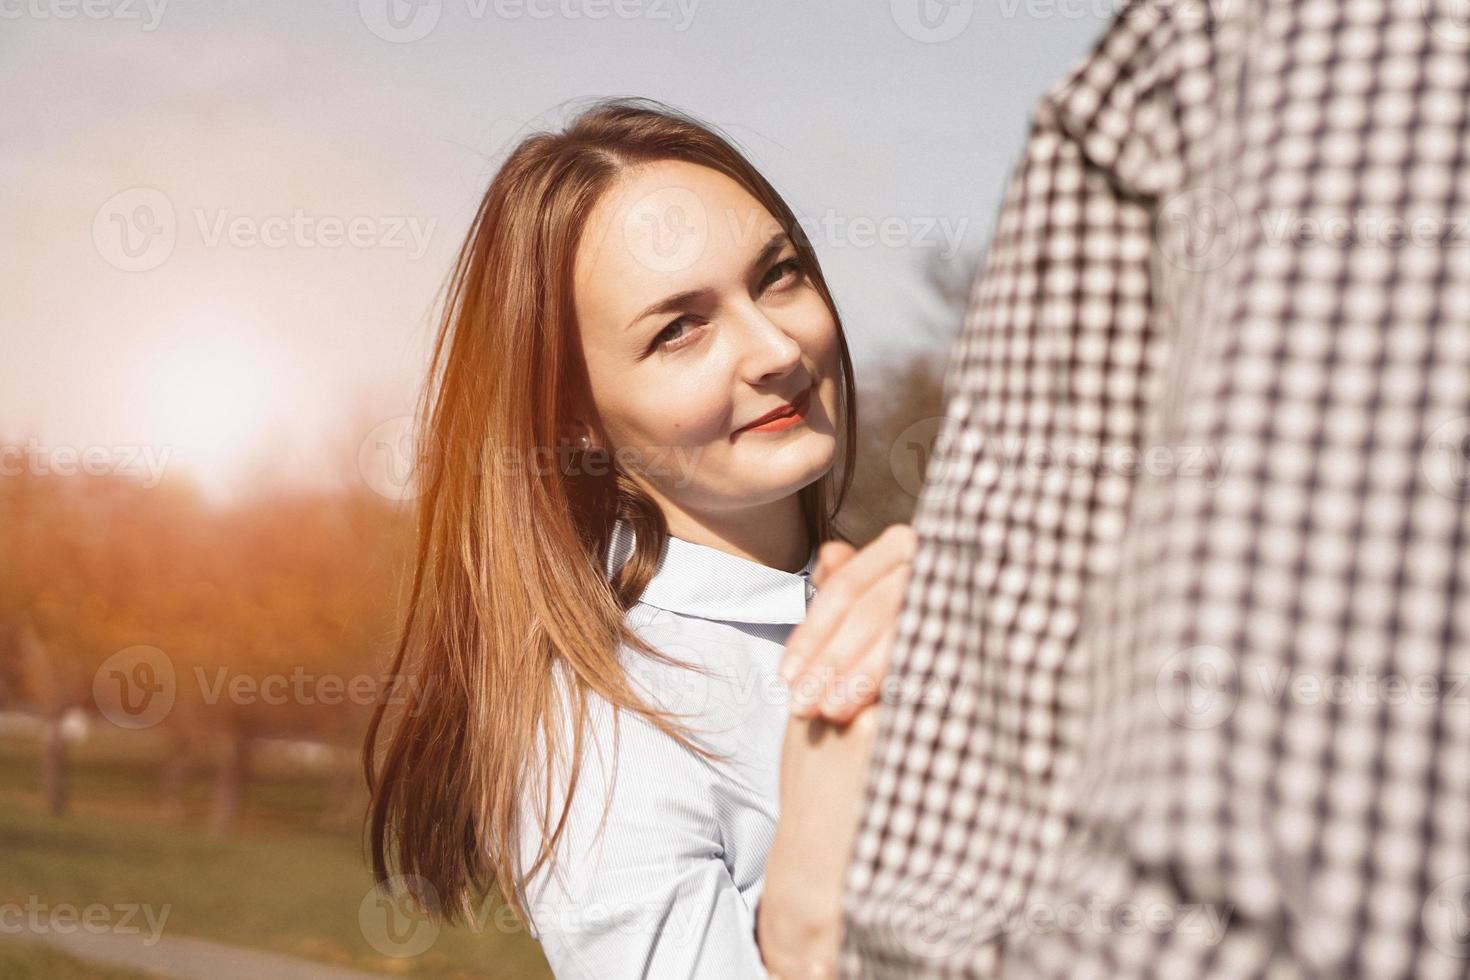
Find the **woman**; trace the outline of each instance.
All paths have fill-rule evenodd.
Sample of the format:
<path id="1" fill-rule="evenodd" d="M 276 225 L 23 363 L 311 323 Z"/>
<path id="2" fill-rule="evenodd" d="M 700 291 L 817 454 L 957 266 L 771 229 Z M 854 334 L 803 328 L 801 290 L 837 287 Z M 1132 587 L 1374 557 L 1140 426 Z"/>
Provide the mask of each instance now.
<path id="1" fill-rule="evenodd" d="M 396 879 L 427 907 L 453 921 L 494 886 L 530 925 L 558 976 L 746 977 L 828 970 L 835 955 L 840 884 L 872 728 L 872 689 L 822 707 L 812 688 L 795 711 L 777 673 L 795 626 L 807 617 L 818 553 L 850 580 L 811 606 L 815 620 L 788 666 L 830 678 L 857 661 L 877 676 L 912 552 L 912 534 L 901 527 L 854 556 L 832 521 L 852 476 L 833 477 L 839 447 L 850 462 L 855 431 L 853 373 L 833 301 L 793 214 L 767 182 L 725 140 L 694 122 L 648 102 L 614 101 L 587 110 L 562 133 L 535 135 L 516 147 L 490 184 L 454 269 L 422 420 L 425 441 L 415 581 L 393 672 L 399 687 L 377 710 L 367 740 L 373 862 L 378 880 Z M 377 743 L 389 701 L 400 703 L 379 760 Z"/>

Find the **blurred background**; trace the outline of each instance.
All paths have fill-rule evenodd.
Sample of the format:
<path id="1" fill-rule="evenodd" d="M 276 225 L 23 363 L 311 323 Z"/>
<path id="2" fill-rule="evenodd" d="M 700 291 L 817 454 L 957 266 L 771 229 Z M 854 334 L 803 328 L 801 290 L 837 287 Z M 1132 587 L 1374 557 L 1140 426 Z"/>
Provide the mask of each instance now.
<path id="1" fill-rule="evenodd" d="M 939 418 L 944 361 L 1035 100 L 1083 55 L 1116 10 L 1111 0 L 878 0 L 838 4 L 725 0 L 0 0 L 0 507 L 0 977 L 531 977 L 548 975 L 536 945 L 493 900 L 467 929 L 441 929 L 372 890 L 361 847 L 365 794 L 356 753 L 395 640 L 411 543 L 411 421 L 448 267 L 496 165 L 523 135 L 561 124 L 591 97 L 641 95 L 665 101 L 723 129 L 787 197 L 814 242 L 839 304 L 857 368 L 863 448 L 844 524 L 859 541 L 911 515 Z"/>

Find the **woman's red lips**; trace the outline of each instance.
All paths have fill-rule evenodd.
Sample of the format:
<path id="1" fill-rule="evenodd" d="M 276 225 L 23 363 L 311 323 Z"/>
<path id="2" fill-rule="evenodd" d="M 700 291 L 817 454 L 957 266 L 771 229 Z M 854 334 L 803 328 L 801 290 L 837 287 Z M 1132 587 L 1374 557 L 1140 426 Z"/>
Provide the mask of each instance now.
<path id="1" fill-rule="evenodd" d="M 792 401 L 771 412 L 756 419 L 735 431 L 738 432 L 757 429 L 765 429 L 769 423 L 785 420 L 789 420 L 786 425 L 769 427 L 777 430 L 787 428 L 799 422 L 808 409 L 812 387 L 811 384 Z"/>

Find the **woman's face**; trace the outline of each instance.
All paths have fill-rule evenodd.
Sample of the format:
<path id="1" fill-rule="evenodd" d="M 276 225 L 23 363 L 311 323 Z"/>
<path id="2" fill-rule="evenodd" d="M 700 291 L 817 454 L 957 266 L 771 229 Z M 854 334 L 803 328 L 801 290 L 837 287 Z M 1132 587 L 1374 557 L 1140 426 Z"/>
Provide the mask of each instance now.
<path id="1" fill-rule="evenodd" d="M 678 161 L 662 161 L 627 172 L 590 213 L 574 267 L 575 308 L 594 405 L 578 417 L 594 445 L 605 449 L 661 501 L 691 515 L 734 510 L 783 499 L 822 476 L 835 461 L 839 363 L 837 326 L 832 313 L 797 264 L 797 252 L 777 222 L 739 183 L 711 169 Z M 750 423 L 796 400 L 802 417 L 753 430 Z"/>

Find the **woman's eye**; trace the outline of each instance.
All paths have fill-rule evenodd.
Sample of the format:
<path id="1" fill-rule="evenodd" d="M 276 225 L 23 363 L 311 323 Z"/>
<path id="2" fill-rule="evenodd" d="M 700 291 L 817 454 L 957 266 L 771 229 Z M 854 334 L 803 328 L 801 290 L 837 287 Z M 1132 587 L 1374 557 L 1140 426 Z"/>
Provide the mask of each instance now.
<path id="1" fill-rule="evenodd" d="M 675 350 L 684 346 L 689 341 L 679 342 L 686 337 L 688 330 L 681 334 L 678 328 L 685 327 L 692 328 L 693 324 L 689 316 L 681 316 L 669 324 L 654 338 L 653 347 L 668 350 Z"/>
<path id="2" fill-rule="evenodd" d="M 790 258 L 776 264 L 767 272 L 761 283 L 762 289 L 766 289 L 786 281 L 795 279 L 801 272 L 801 266 L 796 258 Z"/>

